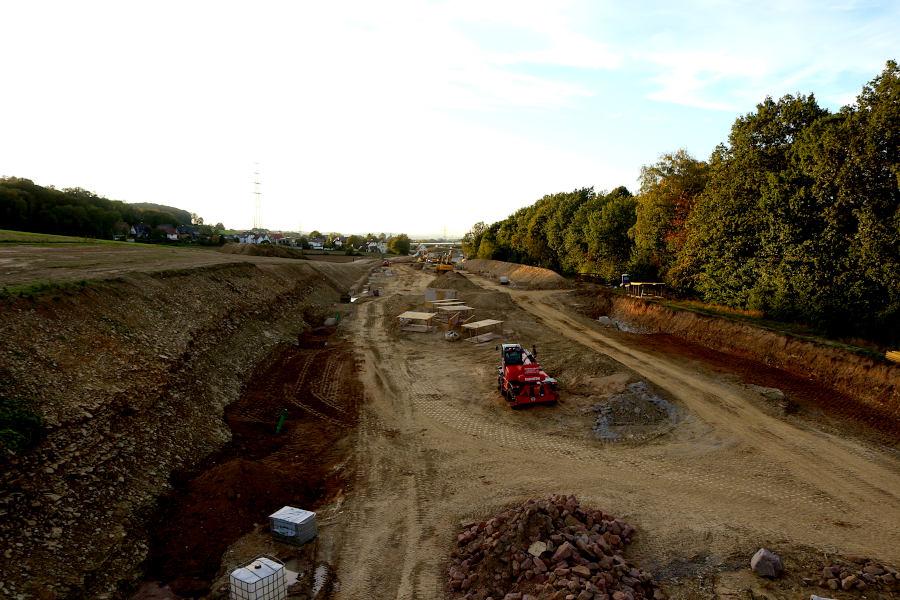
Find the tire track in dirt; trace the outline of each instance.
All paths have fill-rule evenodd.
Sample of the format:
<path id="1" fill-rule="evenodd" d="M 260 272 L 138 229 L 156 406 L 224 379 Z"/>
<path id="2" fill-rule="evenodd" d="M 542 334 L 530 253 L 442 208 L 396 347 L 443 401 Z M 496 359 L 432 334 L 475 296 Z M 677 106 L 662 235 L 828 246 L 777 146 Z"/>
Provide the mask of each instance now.
<path id="1" fill-rule="evenodd" d="M 365 358 L 362 376 L 368 390 L 366 403 L 363 408 L 356 452 L 357 493 L 348 503 L 346 512 L 352 515 L 344 536 L 351 540 L 339 560 L 340 590 L 336 597 L 357 598 L 431 598 L 439 595 L 434 583 L 432 558 L 439 555 L 433 530 L 429 527 L 430 513 L 427 505 L 437 497 L 438 485 L 429 450 L 409 431 L 412 420 L 412 409 L 403 392 L 411 383 L 396 355 L 374 351 L 379 345 L 383 348 L 386 339 L 379 325 L 384 307 L 378 302 L 366 302 L 359 307 L 356 329 L 360 348 Z M 382 418 L 391 415 L 390 425 Z"/>
<path id="2" fill-rule="evenodd" d="M 608 355 L 670 393 L 710 426 L 642 447 L 608 445 L 560 432 L 486 400 L 494 390 L 488 373 L 456 351 L 450 355 L 419 344 L 414 336 L 392 337 L 385 328 L 385 297 L 363 303 L 353 324 L 358 350 L 366 357 L 362 375 L 368 394 L 361 416 L 355 463 L 357 483 L 349 500 L 336 563 L 340 586 L 335 598 L 443 598 L 443 568 L 458 520 L 487 514 L 505 503 L 552 492 L 574 493 L 615 512 L 634 514 L 650 533 L 643 550 L 657 556 L 677 556 L 681 536 L 693 533 L 694 548 L 715 544 L 719 551 L 731 552 L 747 540 L 811 545 L 829 552 L 863 551 L 893 562 L 899 560 L 896 480 L 899 462 L 893 457 L 813 430 L 803 430 L 755 410 L 733 387 L 672 362 L 657 370 L 657 357 L 631 356 L 591 336 L 590 328 L 543 304 L 541 291 L 514 298 L 529 315 L 572 341 L 576 349 Z M 395 280 L 383 283 L 388 293 L 403 288 L 419 294 L 430 277 L 401 267 Z M 834 445 L 822 454 L 825 477 L 799 476 L 798 470 L 809 469 L 820 445 Z M 863 498 L 880 499 L 878 506 L 860 507 Z M 862 477 L 854 472 L 861 466 L 871 470 Z"/>
<path id="3" fill-rule="evenodd" d="M 815 434 L 768 415 L 750 403 L 731 387 L 685 369 L 662 356 L 651 356 L 632 348 L 592 327 L 588 327 L 547 303 L 548 292 L 511 292 L 511 296 L 516 303 L 568 338 L 613 358 L 673 395 L 695 414 L 719 431 L 723 430 L 770 458 L 773 464 L 786 469 L 793 483 L 803 482 L 808 489 L 819 490 L 813 497 L 804 501 L 808 504 L 826 504 L 833 510 L 852 511 L 870 531 L 870 540 L 879 542 L 886 551 L 895 552 L 900 533 L 900 475 L 896 461 L 876 465 L 862 457 L 861 452 L 844 450 L 851 443 L 826 434 Z M 787 496 L 793 500 L 803 498 L 795 492 Z"/>

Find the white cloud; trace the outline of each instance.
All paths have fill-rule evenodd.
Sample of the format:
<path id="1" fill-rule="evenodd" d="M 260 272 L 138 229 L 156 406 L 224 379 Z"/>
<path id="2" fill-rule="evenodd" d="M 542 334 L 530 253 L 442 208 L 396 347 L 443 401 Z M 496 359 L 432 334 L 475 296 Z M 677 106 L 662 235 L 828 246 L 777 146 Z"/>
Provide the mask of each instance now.
<path id="1" fill-rule="evenodd" d="M 762 96 L 822 82 L 828 97 L 841 97 L 849 91 L 832 85 L 837 73 L 850 70 L 876 73 L 896 42 L 882 19 L 857 20 L 859 5 L 841 7 L 840 20 L 821 8 L 819 17 L 807 18 L 817 5 L 746 4 L 726 7 L 714 2 L 645 8 L 611 2 L 518 0 L 286 2 L 57 2 L 0 3 L 0 59 L 5 85 L 0 98 L 0 168 L 7 174 L 31 177 L 40 183 L 84 187 L 112 197 L 175 204 L 238 228 L 251 223 L 253 162 L 261 162 L 266 224 L 272 227 L 361 230 L 462 231 L 476 220 L 498 218 L 546 193 L 594 184 L 601 188 L 632 183 L 640 165 L 626 162 L 663 152 L 651 123 L 667 122 L 667 114 L 642 115 L 645 94 L 656 102 L 738 112 L 749 110 Z M 612 143 L 590 139 L 589 135 L 610 135 Z"/>
<path id="2" fill-rule="evenodd" d="M 650 99 L 700 108 L 743 112 L 750 109 L 766 95 L 779 96 L 787 93 L 824 91 L 827 97 L 847 97 L 848 90 L 833 93 L 840 77 L 853 73 L 874 75 L 897 50 L 895 24 L 900 21 L 900 4 L 849 1 L 829 7 L 816 2 L 763 1 L 726 6 L 702 0 L 680 5 L 679 12 L 656 16 L 661 22 L 662 34 L 649 37 L 645 50 L 632 56 L 633 60 L 650 66 L 656 88 L 647 94 Z M 664 22 L 675 19 L 676 24 L 670 28 Z M 874 17 L 877 11 L 886 12 L 884 16 Z"/>

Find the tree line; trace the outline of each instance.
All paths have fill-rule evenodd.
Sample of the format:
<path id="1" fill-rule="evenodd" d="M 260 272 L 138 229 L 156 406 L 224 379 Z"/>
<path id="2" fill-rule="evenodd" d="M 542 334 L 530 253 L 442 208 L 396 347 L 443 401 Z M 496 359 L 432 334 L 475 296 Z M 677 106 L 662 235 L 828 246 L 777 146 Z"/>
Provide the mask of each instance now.
<path id="1" fill-rule="evenodd" d="M 80 188 L 57 189 L 38 185 L 27 179 L 10 177 L 0 179 L 0 229 L 9 229 L 32 232 L 108 239 L 120 234 L 127 234 L 130 225 L 142 223 L 152 229 L 162 225 L 192 225 L 192 213 L 176 208 L 154 204 L 130 204 L 105 198 Z"/>
<path id="2" fill-rule="evenodd" d="M 814 95 L 787 95 L 776 101 L 767 97 L 754 111 L 736 119 L 726 143 L 718 144 L 707 161 L 695 159 L 682 149 L 664 156 L 642 169 L 636 196 L 623 186 L 601 194 L 589 188 L 548 195 L 493 225 L 476 224 L 463 240 L 466 255 L 544 266 L 569 274 L 593 273 L 613 283 L 624 271 L 636 278 L 662 280 L 679 295 L 734 308 L 760 311 L 770 318 L 808 323 L 839 335 L 857 335 L 889 341 L 900 341 L 900 68 L 890 60 L 881 74 L 864 86 L 855 104 L 833 113 L 819 106 Z"/>
<path id="3" fill-rule="evenodd" d="M 409 236 L 404 234 L 389 235 L 383 232 L 378 234 L 368 232 L 366 235 L 354 234 L 347 236 L 337 232 L 332 232 L 325 234 L 317 230 L 313 230 L 307 235 L 301 235 L 299 239 L 301 247 L 305 249 L 309 247 L 310 240 L 323 240 L 325 249 L 332 249 L 336 247 L 335 240 L 342 239 L 341 247 L 348 252 L 363 250 L 369 242 L 384 242 L 389 252 L 401 255 L 409 254 L 411 243 Z"/>

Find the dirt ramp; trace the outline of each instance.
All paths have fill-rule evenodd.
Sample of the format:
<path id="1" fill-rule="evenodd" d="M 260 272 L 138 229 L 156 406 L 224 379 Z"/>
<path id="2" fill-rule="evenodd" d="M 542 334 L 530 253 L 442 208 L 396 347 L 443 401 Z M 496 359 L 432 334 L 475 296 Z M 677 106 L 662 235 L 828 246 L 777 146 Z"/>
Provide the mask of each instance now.
<path id="1" fill-rule="evenodd" d="M 428 284 L 428 288 L 445 289 L 451 289 L 459 291 L 475 290 L 480 289 L 476 285 L 469 281 L 465 276 L 455 272 L 447 272 L 438 276 Z"/>
<path id="2" fill-rule="evenodd" d="M 569 283 L 560 274 L 548 269 L 500 261 L 481 259 L 472 259 L 465 262 L 466 269 L 471 272 L 482 274 L 495 279 L 505 275 L 514 286 L 527 289 L 562 289 L 570 287 Z"/>
<path id="3" fill-rule="evenodd" d="M 900 431 L 900 366 L 851 352 L 837 346 L 828 345 L 724 318 L 706 315 L 684 310 L 675 310 L 651 301 L 622 296 L 600 289 L 596 303 L 581 308 L 593 317 L 605 314 L 650 332 L 667 334 L 728 356 L 743 358 L 761 365 L 756 378 L 763 380 L 764 371 L 776 369 L 798 377 L 803 381 L 816 383 L 811 388 L 819 388 L 812 402 L 842 415 L 867 424 L 881 431 L 895 434 Z M 736 361 L 727 368 L 742 374 L 749 365 Z M 755 373 L 747 372 L 746 377 L 752 381 Z M 828 389 L 838 392 L 829 394 Z"/>

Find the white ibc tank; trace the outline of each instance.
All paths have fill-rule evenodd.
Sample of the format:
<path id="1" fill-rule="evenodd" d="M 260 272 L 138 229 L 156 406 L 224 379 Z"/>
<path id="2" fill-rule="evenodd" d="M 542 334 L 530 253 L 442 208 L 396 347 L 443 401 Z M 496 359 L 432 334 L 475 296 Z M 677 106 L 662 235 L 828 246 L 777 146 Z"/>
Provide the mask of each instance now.
<path id="1" fill-rule="evenodd" d="M 259 557 L 250 564 L 233 570 L 230 575 L 230 600 L 284 600 L 287 594 L 286 587 L 284 565 L 278 561 L 267 557 Z"/>
<path id="2" fill-rule="evenodd" d="M 317 536 L 316 514 L 313 512 L 289 506 L 285 506 L 270 515 L 270 525 L 273 536 L 277 540 L 298 545 L 304 544 Z"/>

